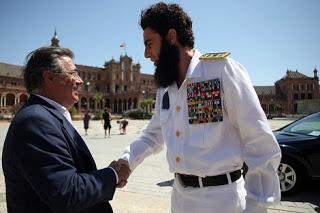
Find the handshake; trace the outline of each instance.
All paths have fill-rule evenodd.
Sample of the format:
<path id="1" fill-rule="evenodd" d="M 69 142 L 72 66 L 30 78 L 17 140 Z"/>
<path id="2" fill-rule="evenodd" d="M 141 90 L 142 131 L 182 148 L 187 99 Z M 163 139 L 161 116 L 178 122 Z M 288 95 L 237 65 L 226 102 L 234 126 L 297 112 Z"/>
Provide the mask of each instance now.
<path id="1" fill-rule="evenodd" d="M 128 161 L 121 159 L 117 160 L 119 161 L 112 161 L 109 166 L 110 167 L 112 167 L 116 172 L 118 176 L 118 179 L 117 188 L 122 188 L 127 184 L 127 180 L 131 172 Z"/>

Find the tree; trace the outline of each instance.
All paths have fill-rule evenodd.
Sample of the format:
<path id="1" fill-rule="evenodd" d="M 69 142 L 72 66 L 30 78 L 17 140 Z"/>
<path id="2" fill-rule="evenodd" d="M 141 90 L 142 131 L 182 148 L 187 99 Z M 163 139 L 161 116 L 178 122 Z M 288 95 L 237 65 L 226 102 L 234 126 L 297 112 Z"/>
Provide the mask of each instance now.
<path id="1" fill-rule="evenodd" d="M 140 102 L 140 105 L 139 103 L 141 110 L 142 108 L 143 113 L 146 113 L 147 111 L 147 104 L 146 100 L 144 100 Z"/>
<path id="2" fill-rule="evenodd" d="M 147 99 L 145 100 L 147 107 L 146 106 L 147 109 L 147 113 L 148 111 L 151 115 L 152 111 L 153 105 L 155 102 L 155 100 L 150 98 L 151 99 Z"/>
<path id="3" fill-rule="evenodd" d="M 98 104 L 98 109 L 101 109 L 101 105 L 100 107 L 101 103 L 101 99 L 102 101 L 104 97 L 104 94 L 101 92 L 96 92 L 93 97 L 93 101 L 94 99 Z"/>

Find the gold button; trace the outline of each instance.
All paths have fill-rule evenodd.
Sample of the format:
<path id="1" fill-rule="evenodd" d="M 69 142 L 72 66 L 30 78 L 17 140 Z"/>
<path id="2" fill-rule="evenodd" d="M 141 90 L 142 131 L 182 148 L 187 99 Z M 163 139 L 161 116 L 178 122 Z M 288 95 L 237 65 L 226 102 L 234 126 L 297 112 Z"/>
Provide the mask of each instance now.
<path id="1" fill-rule="evenodd" d="M 176 157 L 176 161 L 178 164 L 181 160 L 181 159 L 178 155 L 178 157 Z"/>
<path id="2" fill-rule="evenodd" d="M 180 131 L 176 131 L 176 135 L 178 138 L 181 134 L 181 132 Z"/>
<path id="3" fill-rule="evenodd" d="M 176 106 L 176 111 L 179 112 L 180 112 L 181 108 L 180 106 Z"/>

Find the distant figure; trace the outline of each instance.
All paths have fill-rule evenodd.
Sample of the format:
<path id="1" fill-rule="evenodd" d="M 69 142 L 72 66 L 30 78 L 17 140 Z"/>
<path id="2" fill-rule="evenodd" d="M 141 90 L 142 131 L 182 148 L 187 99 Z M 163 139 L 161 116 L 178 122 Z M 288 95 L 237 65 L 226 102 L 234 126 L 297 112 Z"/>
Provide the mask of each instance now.
<path id="1" fill-rule="evenodd" d="M 129 122 L 124 118 L 122 121 L 122 133 L 125 134 L 126 134 L 126 128 Z"/>
<path id="2" fill-rule="evenodd" d="M 85 135 L 87 135 L 87 130 L 89 127 L 89 121 L 91 118 L 91 117 L 88 111 L 86 111 L 84 115 L 83 121 L 84 123 Z"/>
<path id="3" fill-rule="evenodd" d="M 120 134 L 126 134 L 126 128 L 129 122 L 124 118 L 124 119 L 116 122 L 119 123 L 119 128 Z"/>
<path id="4" fill-rule="evenodd" d="M 111 123 L 111 119 L 112 121 L 111 114 L 111 113 L 109 109 L 105 108 L 104 111 L 103 116 L 104 124 L 105 136 L 106 139 L 107 135 L 107 128 L 108 130 L 108 136 L 110 139 Z"/>

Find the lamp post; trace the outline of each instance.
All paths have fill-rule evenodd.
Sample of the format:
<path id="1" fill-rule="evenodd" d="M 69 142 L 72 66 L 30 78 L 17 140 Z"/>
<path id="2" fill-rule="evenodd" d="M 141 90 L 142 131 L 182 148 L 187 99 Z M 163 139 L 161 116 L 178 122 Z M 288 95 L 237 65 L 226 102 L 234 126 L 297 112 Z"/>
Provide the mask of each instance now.
<path id="1" fill-rule="evenodd" d="M 143 110 L 142 108 L 143 114 L 143 120 L 145 117 L 145 109 L 146 105 L 145 100 L 145 90 L 143 90 L 142 92 L 143 96 L 142 105 Z"/>
<path id="2" fill-rule="evenodd" d="M 86 88 L 87 98 L 87 110 L 89 111 L 90 106 L 88 105 L 90 105 L 89 94 L 88 96 L 89 90 L 90 82 L 86 82 L 86 83 L 85 87 L 86 86 L 85 90 Z"/>
<path id="3" fill-rule="evenodd" d="M 145 98 L 145 90 L 142 91 L 143 97 L 143 101 Z"/>

